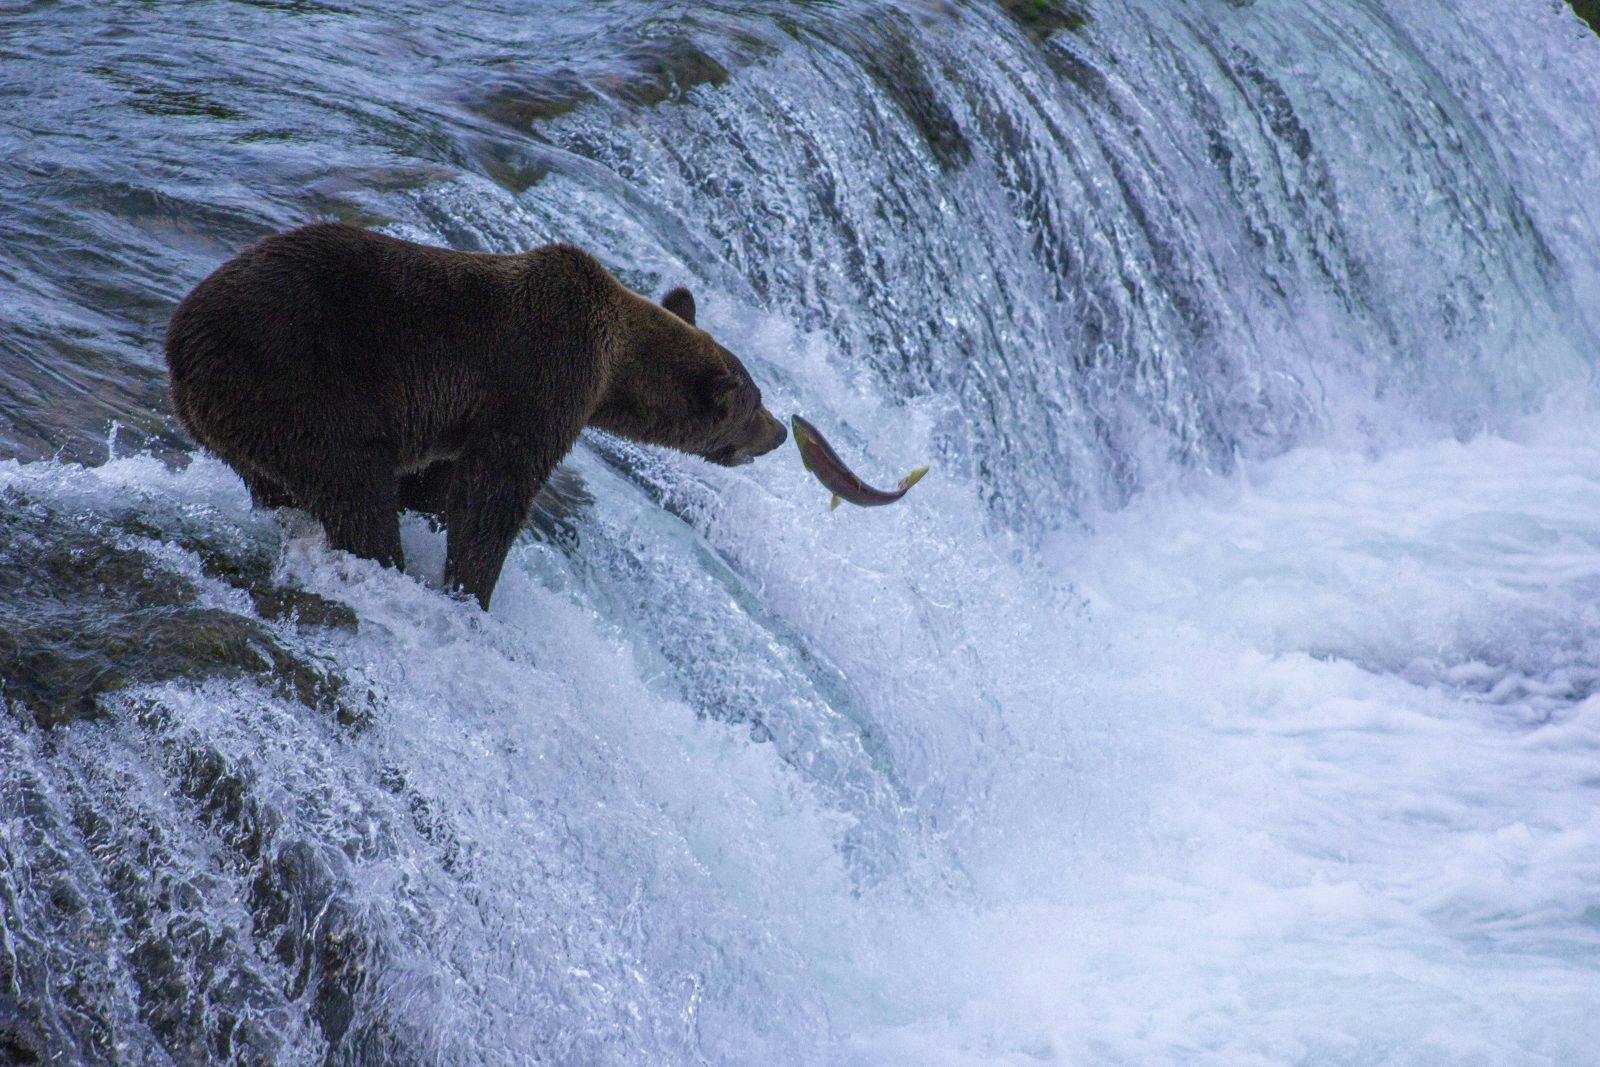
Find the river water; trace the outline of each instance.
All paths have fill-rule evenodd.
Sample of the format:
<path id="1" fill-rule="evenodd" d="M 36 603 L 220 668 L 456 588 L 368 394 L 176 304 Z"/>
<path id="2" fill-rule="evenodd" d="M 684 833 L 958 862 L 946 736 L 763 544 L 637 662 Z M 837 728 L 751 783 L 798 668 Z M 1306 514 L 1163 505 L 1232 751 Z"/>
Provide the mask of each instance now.
<path id="1" fill-rule="evenodd" d="M 1600 43 L 1563 5 L 1505 0 L 1128 0 L 1122 4 L 511 2 L 453 5 L 198 0 L 187 5 L 45 2 L 0 11 L 0 1059 L 70 1062 L 1563 1063 L 1592 1059 L 1600 1028 L 1600 422 L 1593 376 L 1600 320 Z M 585 245 L 641 292 L 693 286 L 704 325 L 747 362 L 777 413 L 804 412 L 877 482 L 930 461 L 934 472 L 895 508 L 832 512 L 791 451 L 730 471 L 595 436 L 581 443 L 541 501 L 486 615 L 439 594 L 442 538 L 408 517 L 405 576 L 331 552 L 304 515 L 252 512 L 240 481 L 185 441 L 168 411 L 161 337 L 174 303 L 222 260 L 269 231 L 337 217 L 431 243 L 507 252 L 558 239 Z"/>

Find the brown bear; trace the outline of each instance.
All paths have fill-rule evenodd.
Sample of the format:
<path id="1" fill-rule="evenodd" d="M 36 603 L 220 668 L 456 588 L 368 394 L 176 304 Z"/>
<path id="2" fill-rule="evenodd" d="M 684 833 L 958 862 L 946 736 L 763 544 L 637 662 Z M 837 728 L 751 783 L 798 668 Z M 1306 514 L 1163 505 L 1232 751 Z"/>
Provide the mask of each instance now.
<path id="1" fill-rule="evenodd" d="M 321 223 L 270 237 L 220 267 L 179 304 L 168 329 L 167 354 L 176 413 L 195 439 L 241 474 L 257 507 L 299 506 L 322 522 L 332 546 L 399 568 L 403 563 L 397 512 L 406 507 L 436 512 L 447 527 L 446 584 L 487 606 L 506 557 L 540 487 L 587 426 L 734 466 L 777 448 L 787 436 L 740 360 L 695 326 L 695 303 L 689 291 L 675 288 L 658 305 L 622 286 L 591 254 L 557 244 L 516 255 L 470 253 L 426 246 L 336 223 Z"/>

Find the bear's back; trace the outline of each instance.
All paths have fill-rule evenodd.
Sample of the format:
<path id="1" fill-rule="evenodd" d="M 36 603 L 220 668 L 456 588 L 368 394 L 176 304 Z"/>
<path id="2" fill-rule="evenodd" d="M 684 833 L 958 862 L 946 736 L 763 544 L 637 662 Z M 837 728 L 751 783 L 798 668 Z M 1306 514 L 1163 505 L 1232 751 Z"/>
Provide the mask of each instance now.
<path id="1" fill-rule="evenodd" d="M 384 352 L 425 358 L 430 349 L 459 353 L 517 325 L 514 293 L 520 257 L 476 255 L 416 244 L 336 223 L 322 223 L 270 237 L 225 264 L 204 281 L 178 306 L 168 332 L 168 354 L 175 377 L 206 370 L 206 361 L 225 361 L 231 374 L 257 370 L 312 373 L 332 359 L 351 371 Z"/>
<path id="2" fill-rule="evenodd" d="M 604 321 L 613 320 L 620 286 L 590 255 L 557 245 L 514 256 L 462 252 L 417 244 L 339 223 L 321 223 L 269 237 L 216 270 L 181 303 L 168 327 L 167 352 L 176 410 L 189 431 L 209 445 L 234 430 L 264 432 L 268 418 L 284 428 L 315 423 L 399 438 L 404 449 L 419 448 L 488 410 L 531 392 L 581 405 L 600 383 L 598 364 Z M 558 359 L 554 365 L 541 365 L 545 354 Z"/>

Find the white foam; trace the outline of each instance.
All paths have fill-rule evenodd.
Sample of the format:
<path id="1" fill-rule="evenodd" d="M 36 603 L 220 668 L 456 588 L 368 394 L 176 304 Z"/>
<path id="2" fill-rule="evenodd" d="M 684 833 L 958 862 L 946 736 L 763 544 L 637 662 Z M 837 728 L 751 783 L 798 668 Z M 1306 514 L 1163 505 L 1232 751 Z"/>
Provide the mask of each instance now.
<path id="1" fill-rule="evenodd" d="M 576 461 L 597 499 L 571 556 L 533 542 L 518 546 L 489 617 L 438 593 L 439 535 L 408 522 L 407 549 L 422 580 L 329 552 L 316 530 L 291 522 L 279 577 L 354 606 L 360 635 L 296 636 L 374 701 L 373 726 L 354 734 L 252 687 L 159 690 L 179 731 L 262 773 L 263 796 L 314 838 L 372 840 L 343 873 L 390 946 L 379 986 L 436 1051 L 518 1054 L 543 1041 L 592 1052 L 618 1037 L 669 1056 L 798 1054 L 868 1062 L 1067 1061 L 1265 1063 L 1300 1061 L 1573 1062 L 1600 1040 L 1591 1007 L 1600 991 L 1600 695 L 1600 450 L 1587 423 L 1563 433 L 1416 445 L 1381 456 L 1318 446 L 1140 501 L 1048 546 L 1054 579 L 998 553 L 956 484 L 929 478 L 916 507 L 830 515 L 800 471 L 714 472 L 685 461 L 676 494 L 732 571 L 720 579 L 680 524 L 591 457 Z M 196 514 L 217 538 L 260 536 L 276 520 L 252 514 L 233 476 L 209 461 L 176 473 L 144 457 L 122 457 L 101 467 L 6 464 L 0 482 L 73 510 Z M 621 595 L 653 574 L 673 584 L 673 625 L 696 639 L 733 626 L 775 644 L 766 662 L 798 704 L 766 708 L 785 744 L 760 743 L 747 725 L 696 717 L 677 689 L 730 668 L 717 656 L 668 669 L 643 615 L 597 610 L 596 587 Z M 396 767 L 451 835 L 453 872 L 375 781 Z M 75 732 L 96 761 L 137 766 L 153 742 L 91 726 Z M 844 681 L 844 696 L 808 696 L 781 644 L 795 639 Z M 878 838 L 904 850 L 891 866 L 861 866 L 847 835 L 882 819 Z M 135 540 L 159 565 L 207 582 L 183 549 Z M 877 740 L 852 749 L 852 723 L 871 723 Z M 851 780 L 902 798 L 887 809 Z M 740 607 L 740 585 L 761 589 L 761 606 Z M 927 432 L 910 412 L 899 439 Z M 212 602 L 248 610 L 221 586 Z"/>
<path id="2" fill-rule="evenodd" d="M 957 1062 L 1061 1057 L 1069 1062 L 1411 1062 L 1504 1063 L 1582 1062 L 1600 1039 L 1600 782 L 1592 764 L 1600 699 L 1575 680 L 1600 653 L 1600 449 L 1578 431 L 1561 440 L 1443 442 L 1376 458 L 1310 447 L 1184 495 L 1150 498 L 1055 546 L 1055 558 L 1090 606 L 1081 648 L 1101 647 L 1100 661 L 1080 664 L 1087 700 L 1121 723 L 1110 743 L 1140 742 L 1164 756 L 1146 765 L 1144 827 L 1122 857 L 1086 865 L 1070 844 L 1037 835 L 1039 813 L 1024 813 L 1014 837 L 985 856 L 1018 876 L 929 954 L 972 954 L 935 1013 L 857 1042 L 866 1060 Z"/>

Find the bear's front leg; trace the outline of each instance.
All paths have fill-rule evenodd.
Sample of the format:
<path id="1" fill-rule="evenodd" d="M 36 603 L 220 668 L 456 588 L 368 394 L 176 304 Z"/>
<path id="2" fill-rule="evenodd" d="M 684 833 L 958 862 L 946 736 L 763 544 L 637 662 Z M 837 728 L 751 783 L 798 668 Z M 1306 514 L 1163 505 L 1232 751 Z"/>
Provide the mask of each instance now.
<path id="1" fill-rule="evenodd" d="M 523 442 L 498 441 L 472 450 L 453 463 L 445 520 L 447 530 L 446 587 L 474 596 L 485 611 L 487 607 L 510 549 L 528 516 L 535 496 L 560 457 L 544 449 L 531 449 Z"/>

